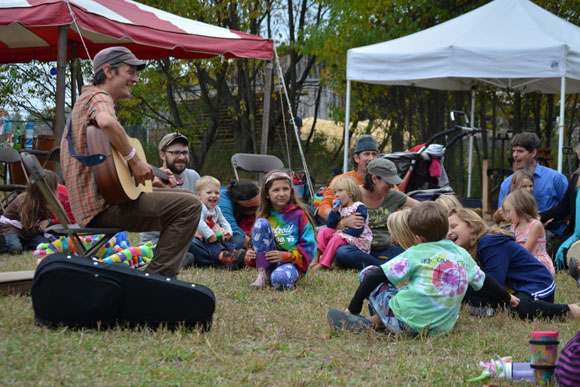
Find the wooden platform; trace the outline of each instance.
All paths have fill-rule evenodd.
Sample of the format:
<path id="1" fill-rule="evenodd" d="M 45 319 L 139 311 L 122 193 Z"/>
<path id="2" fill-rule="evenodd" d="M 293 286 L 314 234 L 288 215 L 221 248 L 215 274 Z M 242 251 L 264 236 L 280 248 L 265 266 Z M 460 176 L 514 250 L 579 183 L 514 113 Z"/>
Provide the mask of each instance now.
<path id="1" fill-rule="evenodd" d="M 33 269 L 28 271 L 2 272 L 0 274 L 0 294 L 4 295 L 13 294 L 21 294 L 25 295 L 30 293 L 33 279 L 35 271 Z"/>

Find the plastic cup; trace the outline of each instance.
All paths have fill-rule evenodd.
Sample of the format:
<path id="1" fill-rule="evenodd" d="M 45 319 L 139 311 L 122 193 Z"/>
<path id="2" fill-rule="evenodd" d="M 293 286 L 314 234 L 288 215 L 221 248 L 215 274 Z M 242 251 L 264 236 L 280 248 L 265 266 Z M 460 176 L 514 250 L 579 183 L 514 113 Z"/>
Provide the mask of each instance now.
<path id="1" fill-rule="evenodd" d="M 535 385 L 539 386 L 550 385 L 554 383 L 554 378 L 553 378 L 556 366 L 554 365 L 548 366 L 550 365 L 530 365 L 534 370 L 534 379 Z"/>
<path id="2" fill-rule="evenodd" d="M 531 340 L 529 340 L 531 353 L 531 362 L 532 368 L 534 365 L 547 366 L 554 366 L 556 363 L 558 355 L 558 350 L 559 340 L 558 342 L 559 331 L 534 331 L 530 333 Z"/>

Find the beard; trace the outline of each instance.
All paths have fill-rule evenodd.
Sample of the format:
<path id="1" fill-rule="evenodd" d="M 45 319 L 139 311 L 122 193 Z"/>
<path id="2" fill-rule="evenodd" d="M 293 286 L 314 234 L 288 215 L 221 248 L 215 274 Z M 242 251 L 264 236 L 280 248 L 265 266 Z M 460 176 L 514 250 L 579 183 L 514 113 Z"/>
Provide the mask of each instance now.
<path id="1" fill-rule="evenodd" d="M 178 175 L 182 174 L 186 168 L 187 167 L 187 163 L 184 164 L 186 165 L 182 167 L 180 166 L 176 166 L 174 161 L 171 163 L 167 163 L 167 167 L 173 174 Z"/>

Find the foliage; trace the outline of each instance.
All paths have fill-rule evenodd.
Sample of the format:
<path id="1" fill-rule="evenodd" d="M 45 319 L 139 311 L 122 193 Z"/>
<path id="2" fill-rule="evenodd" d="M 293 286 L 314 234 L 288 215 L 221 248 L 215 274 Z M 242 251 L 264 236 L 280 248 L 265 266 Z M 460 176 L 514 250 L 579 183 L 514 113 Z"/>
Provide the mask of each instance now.
<path id="1" fill-rule="evenodd" d="M 513 356 L 514 361 L 524 362 L 530 359 L 528 336 L 532 330 L 560 330 L 560 349 L 580 328 L 579 320 L 523 321 L 502 312 L 491 318 L 470 317 L 467 309 L 462 310 L 457 324 L 449 334 L 440 337 L 411 339 L 394 337 L 383 332 L 356 334 L 330 331 L 326 321 L 326 312 L 333 307 L 345 308 L 357 287 L 357 272 L 336 270 L 309 273 L 294 291 L 255 290 L 248 287 L 257 274 L 254 269 L 231 272 L 213 269 L 188 269 L 181 272 L 178 278 L 208 286 L 214 291 L 217 301 L 212 330 L 205 334 L 183 328 L 176 331 L 114 328 L 110 330 L 70 329 L 65 327 L 50 329 L 35 324 L 31 298 L 26 296 L 0 296 L 0 384 L 5 385 L 263 385 L 431 385 L 437 386 L 464 385 L 467 379 L 480 374 L 479 361 L 488 361 L 496 355 Z M 34 257 L 28 253 L 18 256 L 0 255 L 0 271 L 28 270 L 34 267 Z M 577 285 L 568 275 L 557 274 L 558 291 L 555 299 L 563 303 L 577 301 Z"/>

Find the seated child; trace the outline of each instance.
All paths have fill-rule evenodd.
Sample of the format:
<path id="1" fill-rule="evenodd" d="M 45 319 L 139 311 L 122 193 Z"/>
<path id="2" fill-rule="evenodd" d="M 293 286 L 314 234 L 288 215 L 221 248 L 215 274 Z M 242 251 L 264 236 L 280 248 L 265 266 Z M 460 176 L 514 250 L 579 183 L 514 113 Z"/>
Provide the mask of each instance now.
<path id="1" fill-rule="evenodd" d="M 548 254 L 546 248 L 546 238 L 544 226 L 537 218 L 538 216 L 536 200 L 533 194 L 521 189 L 510 193 L 505 198 L 502 204 L 502 208 L 505 218 L 512 222 L 510 230 L 515 236 L 516 242 L 523 246 L 542 263 L 543 263 L 553 276 L 555 275 L 555 270 L 552 259 Z"/>
<path id="2" fill-rule="evenodd" d="M 316 245 L 313 221 L 309 215 L 306 207 L 301 201 L 293 187 L 292 178 L 285 172 L 281 170 L 273 170 L 266 174 L 263 179 L 260 190 L 260 201 L 252 234 L 253 249 L 248 250 L 246 257 L 246 264 L 251 267 L 256 267 L 258 272 L 257 280 L 249 286 L 253 288 L 262 288 L 270 285 L 278 290 L 286 290 L 295 289 L 299 279 L 305 275 L 316 250 Z"/>
<path id="3" fill-rule="evenodd" d="M 525 169 L 521 169 L 516 171 L 513 175 L 508 193 L 508 194 L 520 189 L 528 192 L 533 195 L 534 191 L 534 181 L 533 174 Z M 493 216 L 494 222 L 502 228 L 505 229 L 509 229 L 511 225 L 511 222 L 505 218 L 504 212 L 502 207 L 500 206 L 496 211 Z"/>
<path id="4" fill-rule="evenodd" d="M 244 266 L 244 261 L 245 249 L 236 250 L 234 245 L 228 242 L 232 237 L 232 228 L 223 215 L 218 205 L 220 198 L 220 192 L 221 186 L 219 180 L 211 176 L 204 176 L 195 183 L 196 193 L 202 203 L 202 213 L 196 233 L 196 238 L 203 240 L 206 244 L 212 259 L 216 259 L 229 269 L 237 269 Z"/>
<path id="5" fill-rule="evenodd" d="M 452 329 L 458 318 L 462 300 L 469 284 L 479 291 L 484 284 L 485 276 L 467 251 L 457 246 L 451 241 L 445 239 L 448 227 L 447 213 L 440 204 L 433 202 L 423 202 L 409 212 L 401 211 L 390 215 L 388 222 L 389 231 L 398 243 L 407 250 L 379 267 L 369 266 L 360 273 L 360 285 L 350 303 L 346 312 L 331 308 L 328 314 L 329 325 L 334 328 L 343 328 L 354 331 L 372 329 L 383 325 L 389 332 L 406 333 L 412 336 L 424 333 L 432 335 L 446 333 Z M 367 320 L 359 315 L 365 298 L 369 299 L 372 316 Z M 397 290 L 396 285 L 408 278 L 408 285 Z M 502 296 L 509 300 L 509 294 L 496 284 Z"/>
<path id="6" fill-rule="evenodd" d="M 337 177 L 332 186 L 333 193 L 336 199 L 335 205 L 328 215 L 327 222 L 327 226 L 320 229 L 317 236 L 317 255 L 310 265 L 310 270 L 329 269 L 333 263 L 338 247 L 348 244 L 353 245 L 365 253 L 370 254 L 372 238 L 372 233 L 368 225 L 368 213 L 365 205 L 361 202 L 362 198 L 362 192 L 354 179 L 349 176 Z M 342 223 L 342 219 L 347 217 L 352 214 L 357 212 L 361 214 L 365 221 L 364 225 L 361 229 L 347 228 L 343 228 L 337 231 L 336 228 Z"/>
<path id="7" fill-rule="evenodd" d="M 54 218 L 51 212 L 48 204 L 45 200 L 38 186 L 29 182 L 25 191 L 17 197 L 8 205 L 0 219 L 0 253 L 6 252 L 11 253 L 18 254 L 22 253 L 23 248 L 34 250 L 38 244 L 50 242 L 44 235 L 44 230 L 52 224 L 58 223 L 58 219 Z M 68 220 L 75 221 L 70 210 L 70 206 L 66 189 L 61 188 L 58 198 L 65 209 L 67 209 Z M 57 192 L 58 182 L 58 176 L 52 171 L 46 170 L 46 181 L 53 192 Z"/>

